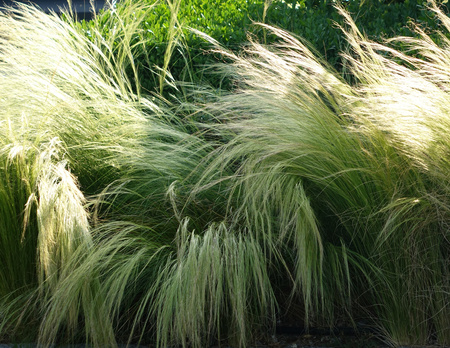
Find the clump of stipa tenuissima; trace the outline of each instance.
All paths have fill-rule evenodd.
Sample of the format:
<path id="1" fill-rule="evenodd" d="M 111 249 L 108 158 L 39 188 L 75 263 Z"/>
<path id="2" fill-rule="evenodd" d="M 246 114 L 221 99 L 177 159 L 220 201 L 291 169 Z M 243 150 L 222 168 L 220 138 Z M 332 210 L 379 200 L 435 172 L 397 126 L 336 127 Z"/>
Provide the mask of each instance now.
<path id="1" fill-rule="evenodd" d="M 182 122 L 165 109 L 140 96 L 139 86 L 132 86 L 126 70 L 135 71 L 131 39 L 136 46 L 136 28 L 151 6 L 131 2 L 124 12 L 112 11 L 106 24 L 98 17 L 96 24 L 98 30 L 88 37 L 76 23 L 49 16 L 29 6 L 21 5 L 10 13 L 0 13 L 1 41 L 0 84 L 4 92 L 4 108 L 0 111 L 1 157 L 2 180 L 0 190 L 3 221 L 1 225 L 5 251 L 1 276 L 5 281 L 2 290 L 2 322 L 0 328 L 2 335 L 20 334 L 22 326 L 32 322 L 35 326 L 28 330 L 32 340 L 38 339 L 40 344 L 49 345 L 58 339 L 71 341 L 82 340 L 97 346 L 116 346 L 112 322 L 132 328 L 145 322 L 148 299 L 154 300 L 157 289 L 152 285 L 146 288 L 168 261 L 175 247 L 172 241 L 177 233 L 177 214 L 173 214 L 165 192 L 173 182 L 179 182 L 171 200 L 176 207 L 178 197 L 187 196 L 184 180 L 201 162 L 208 147 L 202 140 L 189 136 Z M 101 25 L 110 25 L 112 30 L 106 41 L 101 34 Z M 137 283 L 136 287 L 143 299 L 135 301 L 133 287 Z M 19 310 L 8 303 L 20 303 L 23 307 Z M 207 209 L 195 208 L 204 214 Z M 129 310 L 122 311 L 129 304 Z"/>
<path id="2" fill-rule="evenodd" d="M 129 42 L 121 46 L 118 37 L 112 37 L 112 42 L 104 42 L 99 46 L 89 40 L 73 22 L 62 20 L 55 15 L 48 15 L 30 6 L 18 4 L 16 9 L 0 12 L 1 43 L 0 86 L 3 91 L 0 115 L 0 151 L 1 239 L 2 258 L 1 277 L 2 316 L 12 320 L 2 320 L 2 333 L 21 332 L 20 323 L 27 325 L 28 312 L 38 321 L 52 295 L 58 293 L 58 285 L 62 277 L 76 268 L 93 246 L 87 199 L 80 186 L 92 193 L 99 193 L 120 177 L 118 168 L 135 155 L 145 136 L 148 122 L 143 109 L 149 114 L 160 113 L 156 105 L 138 97 L 125 73 L 125 68 L 131 66 L 125 60 L 130 54 Z M 98 284 L 98 278 L 90 284 L 81 284 L 79 291 L 64 311 L 60 311 L 61 322 L 73 333 L 78 324 L 81 307 L 88 323 L 92 312 L 102 313 L 95 301 L 96 295 L 92 293 Z M 100 344 L 115 342 L 105 314 L 100 333 L 92 334 L 87 324 L 86 336 Z M 15 301 L 23 305 L 22 315 L 7 304 Z M 38 330 L 26 330 L 34 340 Z M 90 322 L 98 321 L 99 316 L 94 313 Z M 114 49 L 110 44 L 115 41 L 117 45 Z M 72 260 L 75 253 L 78 260 Z"/>
<path id="3" fill-rule="evenodd" d="M 448 39 L 442 38 L 443 46 L 438 46 L 419 29 L 420 39 L 398 38 L 418 50 L 424 59 L 409 56 L 383 45 L 371 42 L 361 35 L 349 15 L 341 11 L 348 24 L 347 38 L 352 51 L 345 55 L 356 83 L 348 84 L 312 54 L 302 43 L 283 31 L 271 28 L 283 41 L 274 48 L 252 43 L 242 57 L 222 51 L 234 64 L 219 68 L 236 78 L 238 89 L 234 93 L 221 96 L 208 107 L 222 123 L 214 128 L 220 133 L 235 136 L 215 152 L 216 160 L 203 177 L 205 183 L 211 173 L 231 165 L 237 168 L 236 175 L 222 179 L 230 181 L 238 203 L 233 209 L 236 221 L 245 226 L 264 244 L 269 244 L 293 277 L 293 292 L 301 295 L 307 321 L 325 317 L 332 323 L 333 306 L 348 309 L 353 297 L 358 297 L 362 308 L 365 303 L 377 304 L 367 313 L 393 344 L 424 344 L 434 333 L 442 343 L 448 342 L 448 312 L 450 300 L 445 291 L 449 285 L 449 249 L 446 241 L 449 223 L 449 129 L 448 90 L 444 77 L 448 72 Z M 447 26 L 449 21 L 436 7 L 431 7 Z M 286 245 L 295 246 L 295 252 L 284 249 Z"/>
<path id="4" fill-rule="evenodd" d="M 96 346 L 115 345 L 114 325 L 129 328 L 129 339 L 153 337 L 159 346 L 176 345 L 202 347 L 218 339 L 233 338 L 238 346 L 247 347 L 255 336 L 274 328 L 279 299 L 299 310 L 306 324 L 334 325 L 337 317 L 369 316 L 391 344 L 424 344 L 433 336 L 442 344 L 449 344 L 450 290 L 448 233 L 449 227 L 449 115 L 447 106 L 448 40 L 438 47 L 422 32 L 422 39 L 400 39 L 421 50 L 422 60 L 365 40 L 348 16 L 347 38 L 352 50 L 347 56 L 356 83 L 350 85 L 295 38 L 279 29 L 268 28 L 281 38 L 280 43 L 270 48 L 253 41 L 241 57 L 222 51 L 234 63 L 221 68 L 234 76 L 237 88 L 232 94 L 221 93 L 207 109 L 219 122 L 211 127 L 223 144 L 202 161 L 211 149 L 201 138 L 187 137 L 180 122 L 133 92 L 123 68 L 129 62 L 128 35 L 121 36 L 122 58 L 116 60 L 108 43 L 88 40 L 70 25 L 24 6 L 18 13 L 20 21 L 1 14 L 0 23 L 4 31 L 0 78 L 6 107 L 1 110 L 1 158 L 0 197 L 9 202 L 20 196 L 18 206 L 0 203 L 0 211 L 13 223 L 0 225 L 20 246 L 22 235 L 41 256 L 41 274 L 53 290 L 41 311 L 40 338 L 42 344 L 52 344 L 64 327 L 70 339 L 79 335 Z M 75 177 L 93 193 L 101 193 L 94 206 L 99 208 L 94 232 L 87 223 L 86 202 Z M 26 207 L 26 227 L 35 233 L 33 238 L 14 217 Z M 83 247 L 72 251 L 69 236 L 77 236 Z M 5 266 L 14 265 L 14 256 L 6 252 Z M 42 231 L 48 231 L 49 240 L 37 240 Z M 449 19 L 434 8 L 445 25 Z M 37 277 L 16 284 L 38 283 Z M 164 200 L 166 191 L 176 212 Z M 6 271 L 0 276 L 14 280 Z M 185 201 L 192 188 L 191 200 Z"/>

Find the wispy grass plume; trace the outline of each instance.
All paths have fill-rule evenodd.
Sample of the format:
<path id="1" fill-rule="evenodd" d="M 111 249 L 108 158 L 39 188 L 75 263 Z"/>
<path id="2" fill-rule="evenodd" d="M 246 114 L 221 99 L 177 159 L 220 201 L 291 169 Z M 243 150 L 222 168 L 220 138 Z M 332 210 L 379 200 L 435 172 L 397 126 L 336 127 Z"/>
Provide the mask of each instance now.
<path id="1" fill-rule="evenodd" d="M 393 344 L 423 344 L 436 333 L 445 345 L 448 323 L 443 325 L 442 316 L 433 314 L 447 311 L 449 300 L 442 291 L 448 284 L 448 189 L 449 185 L 448 154 L 448 90 L 445 82 L 447 38 L 439 48 L 421 31 L 422 39 L 398 38 L 419 51 L 423 59 L 411 57 L 380 44 L 369 42 L 358 30 L 348 14 L 342 11 L 348 22 L 347 36 L 351 49 L 345 56 L 350 63 L 356 82 L 350 86 L 297 39 L 279 29 L 268 28 L 281 39 L 277 47 L 269 47 L 253 42 L 241 57 L 219 49 L 234 64 L 220 67 L 220 72 L 234 76 L 238 88 L 234 93 L 218 97 L 208 108 L 222 122 L 214 128 L 231 140 L 215 152 L 216 159 L 203 176 L 203 185 L 210 187 L 210 174 L 228 167 L 236 168 L 234 176 L 222 178 L 232 184 L 233 199 L 229 201 L 236 221 L 251 230 L 286 267 L 292 278 L 292 291 L 302 295 L 306 323 L 325 317 L 333 325 L 330 309 L 338 306 L 347 310 L 348 320 L 362 311 L 351 311 L 351 303 L 364 310 L 370 306 L 370 314 L 383 329 Z M 444 24 L 449 19 L 433 7 Z M 285 245 L 295 248 L 287 253 Z"/>
<path id="2" fill-rule="evenodd" d="M 275 310 L 275 301 L 268 271 L 270 266 L 258 242 L 250 235 L 235 233 L 222 224 L 212 226 L 200 236 L 189 232 L 186 221 L 179 229 L 177 239 L 177 252 L 168 261 L 161 273 L 160 284 L 153 307 L 155 312 L 157 340 L 163 346 L 181 343 L 183 347 L 192 346 L 199 347 L 208 345 L 214 340 L 227 339 L 232 341 L 240 347 L 244 347 L 262 330 L 273 325 Z"/>
<path id="3" fill-rule="evenodd" d="M 139 86 L 132 86 L 126 70 L 134 67 L 131 37 L 136 31 L 135 11 L 142 13 L 152 7 L 141 5 L 128 8 L 130 12 L 112 15 L 121 26 L 114 27 L 108 41 L 102 41 L 99 32 L 89 36 L 68 17 L 64 21 L 55 16 L 49 16 L 27 5 L 0 14 L 1 39 L 0 86 L 6 92 L 2 94 L 3 107 L 0 113 L 1 220 L 2 288 L 0 294 L 2 299 L 7 297 L 1 310 L 3 323 L 10 329 L 18 323 L 15 308 L 7 306 L 12 294 L 21 290 L 25 295 L 23 313 L 36 310 L 32 316 L 37 326 L 42 324 L 41 343 L 50 345 L 64 328 L 70 338 L 76 339 L 80 317 L 84 323 L 84 338 L 96 344 L 114 344 L 115 339 L 110 320 L 104 315 L 104 300 L 98 296 L 101 279 L 97 275 L 80 282 L 69 284 L 70 291 L 60 292 L 65 285 L 64 279 L 82 269 L 84 259 L 121 226 L 126 232 L 128 224 L 169 228 L 172 220 L 173 231 L 163 238 L 169 244 L 179 224 L 171 211 L 172 205 L 165 197 L 170 184 L 187 176 L 202 158 L 203 145 L 195 141 L 190 142 L 182 124 L 155 103 L 140 97 Z M 107 228 L 91 230 L 109 222 L 110 234 Z M 40 297 L 34 306 L 35 294 L 30 295 L 35 289 Z M 52 317 L 52 308 L 56 308 L 57 317 Z"/>

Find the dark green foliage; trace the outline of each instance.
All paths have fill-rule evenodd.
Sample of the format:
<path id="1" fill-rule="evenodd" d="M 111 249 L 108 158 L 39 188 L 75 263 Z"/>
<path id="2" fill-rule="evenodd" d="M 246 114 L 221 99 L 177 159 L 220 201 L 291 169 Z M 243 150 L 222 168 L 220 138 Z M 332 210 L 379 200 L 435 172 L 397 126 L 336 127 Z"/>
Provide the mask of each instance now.
<path id="1" fill-rule="evenodd" d="M 331 64 L 338 70 L 342 72 L 344 67 L 339 53 L 347 50 L 348 46 L 343 33 L 337 26 L 345 25 L 335 6 L 339 1 L 315 0 L 288 0 L 286 1 L 274 1 L 269 8 L 266 22 L 289 31 L 299 36 L 314 48 Z M 384 39 L 399 36 L 416 36 L 412 28 L 412 23 L 420 24 L 425 30 L 430 31 L 438 29 L 439 22 L 433 13 L 426 8 L 426 1 L 422 0 L 388 1 L 380 0 L 350 0 L 341 2 L 346 10 L 352 15 L 358 28 L 370 39 L 378 42 Z"/>
<path id="2" fill-rule="evenodd" d="M 211 45 L 187 28 L 194 28 L 212 37 L 228 49 L 238 52 L 247 41 L 249 34 L 268 44 L 277 40 L 276 36 L 267 36 L 265 31 L 255 23 L 263 22 L 284 29 L 302 38 L 335 68 L 344 74 L 347 70 L 339 53 L 347 50 L 348 45 L 339 26 L 345 25 L 335 6 L 339 1 L 315 0 L 222 0 L 212 3 L 206 0 L 187 0 L 181 2 L 177 18 L 175 43 L 179 44 L 173 52 L 167 67 L 169 73 L 166 78 L 170 84 L 176 81 L 199 81 L 205 79 L 205 68 L 224 59 L 210 53 Z M 354 19 L 358 27 L 371 39 L 376 41 L 396 36 L 415 36 L 411 23 L 417 23 L 428 32 L 438 29 L 439 22 L 431 11 L 427 10 L 425 0 L 388 1 L 384 0 L 349 0 L 341 2 Z M 159 67 L 163 67 L 167 47 L 171 42 L 171 2 L 148 0 L 149 5 L 155 5 L 147 12 L 139 28 L 133 35 L 135 63 L 140 77 L 140 85 L 148 94 L 160 90 Z M 126 6 L 119 3 L 113 12 L 105 11 L 99 13 L 96 25 L 116 20 L 114 14 L 126 11 Z M 215 87 L 224 87 L 223 78 L 209 73 L 206 80 Z M 88 36 L 92 35 L 94 22 L 82 22 L 81 25 Z M 105 25 L 101 35 L 108 37 L 111 25 Z M 231 85 L 225 82 L 225 87 L 230 88 Z M 143 13 L 136 13 L 137 18 Z M 403 48 L 398 44 L 398 49 Z M 174 92 L 175 88 L 168 91 Z M 439 40 L 437 35 L 434 39 Z"/>
<path id="3" fill-rule="evenodd" d="M 258 22 L 262 20 L 264 0 L 222 0 L 213 4 L 206 0 L 190 0 L 181 2 L 175 29 L 184 28 L 174 37 L 179 47 L 173 52 L 168 69 L 170 73 L 169 80 L 176 81 L 186 81 L 198 80 L 203 73 L 205 66 L 215 61 L 209 53 L 211 46 L 187 28 L 197 29 L 214 38 L 227 47 L 239 48 L 247 39 L 247 32 L 252 26 L 253 21 Z M 140 85 L 148 92 L 154 92 L 158 90 L 159 69 L 156 67 L 163 67 L 167 48 L 171 41 L 171 14 L 171 2 L 161 1 L 146 13 L 146 19 L 141 23 L 140 30 L 134 34 L 136 43 L 143 37 L 146 45 L 136 45 L 134 53 L 140 76 Z M 115 11 L 119 13 L 127 10 L 125 6 L 118 4 L 114 11 L 102 11 L 98 16 L 97 23 L 105 23 L 115 19 Z M 94 22 L 87 22 L 83 21 L 80 25 L 88 36 L 92 36 Z M 108 37 L 110 25 L 104 27 L 103 36 Z M 154 4 L 155 0 L 148 0 L 148 4 Z"/>

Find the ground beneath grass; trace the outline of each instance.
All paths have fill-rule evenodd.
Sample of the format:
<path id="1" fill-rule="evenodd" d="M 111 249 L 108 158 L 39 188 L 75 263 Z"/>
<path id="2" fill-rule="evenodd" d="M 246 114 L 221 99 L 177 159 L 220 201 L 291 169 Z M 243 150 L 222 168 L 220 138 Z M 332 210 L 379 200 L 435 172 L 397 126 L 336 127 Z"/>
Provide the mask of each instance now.
<path id="1" fill-rule="evenodd" d="M 272 336 L 269 340 L 257 342 L 247 348 L 389 348 L 390 346 L 383 342 L 373 335 L 365 333 L 359 335 L 342 333 L 337 335 L 334 334 L 328 335 L 320 333 L 321 334 L 304 334 L 300 335 L 294 334 L 279 334 Z M 42 348 L 35 344 L 0 344 L 0 348 Z M 435 344 L 429 345 L 401 346 L 397 348 L 450 348 L 446 346 Z M 74 345 L 53 346 L 49 348 L 92 348 L 88 345 L 78 344 Z M 130 345 L 128 346 L 119 344 L 119 348 L 156 348 L 151 345 L 142 345 L 144 346 Z M 225 345 L 218 346 L 216 345 L 208 348 L 234 348 L 233 346 Z"/>

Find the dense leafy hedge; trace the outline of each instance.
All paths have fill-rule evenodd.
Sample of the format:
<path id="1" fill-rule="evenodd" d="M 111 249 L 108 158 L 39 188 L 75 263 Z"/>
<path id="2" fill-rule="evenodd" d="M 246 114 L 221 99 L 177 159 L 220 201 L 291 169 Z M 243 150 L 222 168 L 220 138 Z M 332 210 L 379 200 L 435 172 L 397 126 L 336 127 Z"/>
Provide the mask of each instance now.
<path id="1" fill-rule="evenodd" d="M 334 5 L 338 1 L 316 0 L 287 0 L 285 1 L 274 1 L 268 12 L 268 22 L 298 35 L 311 44 L 326 60 L 340 71 L 342 71 L 341 58 L 338 53 L 345 51 L 347 43 L 342 32 L 337 26 L 344 25 L 344 20 Z M 436 20 L 435 15 L 426 8 L 427 1 L 421 0 L 399 0 L 395 1 L 379 0 L 348 0 L 342 2 L 347 11 L 351 14 L 360 30 L 373 40 L 378 41 L 397 36 L 416 36 L 412 29 L 413 23 L 418 24 L 428 32 L 433 33 L 438 27 L 439 21 Z M 399 42 L 396 48 L 401 48 Z M 438 39 L 437 35 L 434 39 Z"/>
<path id="2" fill-rule="evenodd" d="M 274 38 L 265 35 L 264 31 L 254 22 L 264 22 L 287 30 L 301 37 L 311 44 L 329 63 L 341 71 L 343 67 L 339 53 L 345 50 L 347 44 L 338 25 L 343 25 L 343 20 L 335 6 L 338 1 L 320 0 L 220 0 L 213 3 L 208 0 L 181 0 L 176 23 L 171 20 L 171 6 L 176 6 L 172 2 L 148 0 L 151 7 L 144 15 L 145 17 L 140 26 L 140 31 L 136 31 L 136 42 L 143 40 L 146 44 L 136 46 L 135 56 L 141 78 L 141 86 L 148 91 L 157 91 L 159 83 L 156 67 L 163 67 L 165 54 L 175 29 L 178 44 L 170 57 L 169 70 L 174 81 L 198 79 L 203 76 L 205 66 L 215 61 L 215 57 L 207 53 L 210 47 L 202 38 L 187 29 L 189 27 L 199 30 L 209 35 L 226 47 L 237 51 L 247 40 L 247 35 L 251 33 L 267 43 L 271 43 Z M 410 29 L 412 22 L 418 23 L 431 32 L 438 27 L 434 15 L 426 9 L 426 0 L 389 1 L 385 0 L 348 0 L 341 3 L 350 12 L 361 30 L 370 38 L 375 40 L 400 35 L 414 35 Z M 115 19 L 109 10 L 99 14 L 105 24 Z M 83 21 L 82 25 L 88 35 L 92 33 L 92 23 Z M 103 25 L 101 35 L 107 36 L 112 25 Z M 209 82 L 218 87 L 220 81 L 208 75 Z M 122 11 L 124 6 L 119 3 L 114 11 Z"/>

